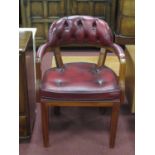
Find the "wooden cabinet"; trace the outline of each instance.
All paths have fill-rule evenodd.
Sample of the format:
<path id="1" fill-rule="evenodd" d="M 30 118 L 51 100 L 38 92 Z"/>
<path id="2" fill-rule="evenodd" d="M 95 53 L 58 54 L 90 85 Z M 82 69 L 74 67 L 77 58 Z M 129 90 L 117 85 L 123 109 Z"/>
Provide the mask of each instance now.
<path id="1" fill-rule="evenodd" d="M 126 61 L 127 59 L 126 64 L 126 86 L 125 84 L 126 88 L 126 94 L 128 102 L 131 106 L 131 112 L 134 113 L 135 111 L 135 45 L 126 45 L 125 47 L 126 57 Z"/>
<path id="2" fill-rule="evenodd" d="M 125 44 L 134 44 L 135 40 L 135 0 L 119 0 L 117 5 L 118 7 L 117 17 L 116 30 L 115 41 L 116 43 L 124 45 Z"/>
<path id="3" fill-rule="evenodd" d="M 20 140 L 25 139 L 29 139 L 31 136 L 32 131 L 35 117 L 35 81 L 34 62 L 33 48 L 32 37 L 32 32 L 21 32 L 20 30 L 19 35 L 19 132 Z"/>
<path id="4" fill-rule="evenodd" d="M 36 27 L 37 29 L 36 38 L 36 42 L 37 46 L 45 42 L 46 42 L 48 31 L 50 25 L 53 21 L 54 20 L 64 16 L 75 15 L 89 15 L 96 16 L 103 19 L 107 21 L 112 28 L 114 28 L 115 16 L 115 10 L 116 0 L 20 0 L 21 4 L 22 23 L 22 27 Z"/>

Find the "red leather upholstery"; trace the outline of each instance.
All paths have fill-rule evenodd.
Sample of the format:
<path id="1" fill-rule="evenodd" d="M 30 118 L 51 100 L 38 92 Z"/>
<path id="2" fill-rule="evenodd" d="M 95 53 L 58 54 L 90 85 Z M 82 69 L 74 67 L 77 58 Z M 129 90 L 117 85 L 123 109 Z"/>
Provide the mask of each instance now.
<path id="1" fill-rule="evenodd" d="M 49 33 L 48 42 L 40 47 L 37 53 L 37 61 L 36 65 L 38 81 L 41 81 L 40 90 L 39 101 L 41 102 L 42 120 L 42 128 L 44 144 L 46 147 L 49 145 L 48 118 L 48 108 L 51 106 L 74 106 L 107 107 L 112 107 L 110 139 L 110 147 L 114 147 L 117 125 L 119 111 L 120 107 L 120 103 L 123 103 L 124 96 L 124 92 L 125 64 L 125 55 L 121 47 L 113 43 L 113 37 L 110 29 L 106 22 L 100 19 L 94 17 L 86 16 L 71 16 L 62 18 L 57 21 L 53 22 L 50 28 Z M 86 44 L 94 46 L 103 47 L 107 50 L 113 51 L 118 57 L 120 61 L 119 80 L 113 71 L 109 68 L 104 66 L 98 67 L 103 62 L 105 58 L 102 50 L 101 52 L 98 65 L 91 63 L 86 63 L 82 62 L 72 63 L 63 64 L 61 57 L 60 51 L 60 47 L 66 45 L 70 45 L 72 44 L 79 45 Z M 52 68 L 46 71 L 41 80 L 41 61 L 43 56 L 49 47 L 54 51 L 55 61 L 56 59 L 57 68 Z"/>
<path id="2" fill-rule="evenodd" d="M 89 16 L 71 16 L 67 17 L 64 17 L 54 22 L 51 26 L 49 30 L 48 38 L 48 42 L 40 47 L 37 53 L 37 58 L 42 58 L 47 48 L 50 47 L 55 48 L 53 47 L 59 46 L 59 47 L 64 45 L 75 44 L 80 44 L 78 45 L 84 44 L 88 44 L 94 46 L 102 46 L 110 47 L 116 54 L 119 58 L 125 58 L 125 55 L 123 51 L 118 45 L 114 44 L 113 43 L 113 38 L 111 30 L 106 22 L 98 18 L 96 18 Z"/>
<path id="3" fill-rule="evenodd" d="M 125 58 L 125 54 L 122 48 L 118 45 L 114 43 L 114 44 L 111 45 L 112 49 L 113 49 L 115 54 L 120 58 L 118 59 L 122 59 Z"/>
<path id="4" fill-rule="evenodd" d="M 92 63 L 82 63 L 78 62 L 80 63 L 71 63 L 65 64 L 64 68 L 54 68 L 47 70 L 43 78 L 41 86 L 41 97 L 43 98 L 47 98 L 60 100 L 64 99 L 69 100 L 102 100 L 115 99 L 119 99 L 120 91 L 115 73 L 111 70 L 109 68 L 105 67 L 96 68 L 96 65 Z"/>
<path id="5" fill-rule="evenodd" d="M 64 17 L 57 21 L 52 24 L 49 30 L 49 43 L 52 47 L 65 45 L 72 44 L 81 44 L 81 43 L 103 46 L 108 46 L 112 45 L 113 39 L 112 33 L 111 30 L 108 25 L 105 21 L 98 19 L 100 18 L 96 18 L 89 16 L 70 16 L 68 17 Z"/>

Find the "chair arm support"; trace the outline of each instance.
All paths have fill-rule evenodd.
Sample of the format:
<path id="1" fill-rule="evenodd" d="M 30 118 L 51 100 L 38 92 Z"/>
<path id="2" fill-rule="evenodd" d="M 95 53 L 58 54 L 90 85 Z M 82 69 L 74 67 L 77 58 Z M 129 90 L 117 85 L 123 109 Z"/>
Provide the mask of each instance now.
<path id="1" fill-rule="evenodd" d="M 125 59 L 125 54 L 123 49 L 118 45 L 114 43 L 112 46 L 113 49 L 116 55 L 118 56 L 119 60 L 121 59 Z"/>
<path id="2" fill-rule="evenodd" d="M 37 55 L 36 56 L 38 60 L 36 61 L 40 61 L 40 63 L 43 57 L 46 52 L 47 48 L 49 48 L 51 46 L 47 43 L 46 43 L 42 45 L 38 48 Z"/>
<path id="3" fill-rule="evenodd" d="M 41 68 L 41 63 L 39 59 L 37 57 L 36 62 L 36 98 L 37 102 L 41 102 L 40 101 L 39 95 L 40 97 L 39 92 L 40 83 L 42 75 Z"/>
<path id="4" fill-rule="evenodd" d="M 119 83 L 121 90 L 121 103 L 124 103 L 125 99 L 125 82 L 126 68 L 126 59 L 124 58 L 120 58 L 120 62 L 119 75 Z"/>
<path id="5" fill-rule="evenodd" d="M 36 83 L 37 87 L 36 88 L 36 92 L 37 102 L 39 102 L 39 90 L 40 82 L 42 77 L 41 62 L 43 57 L 47 50 L 47 48 L 49 48 L 50 47 L 48 43 L 44 43 L 46 44 L 41 45 L 38 49 L 36 56 Z"/>
<path id="6" fill-rule="evenodd" d="M 100 52 L 97 65 L 99 67 L 103 66 L 105 63 L 106 58 L 107 54 L 107 50 L 105 48 L 101 48 L 100 51 Z"/>
<path id="7" fill-rule="evenodd" d="M 120 63 L 119 72 L 119 83 L 121 90 L 121 103 L 124 103 L 125 99 L 125 81 L 126 67 L 126 59 L 124 51 L 119 45 L 115 44 L 113 44 L 111 49 L 109 50 L 111 50 L 116 54 L 118 58 Z"/>

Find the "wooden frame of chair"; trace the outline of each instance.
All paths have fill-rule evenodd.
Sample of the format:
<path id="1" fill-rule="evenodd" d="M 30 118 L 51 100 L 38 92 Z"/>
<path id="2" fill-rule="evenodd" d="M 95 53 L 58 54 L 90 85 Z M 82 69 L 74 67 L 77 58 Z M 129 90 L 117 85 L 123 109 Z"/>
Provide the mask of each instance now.
<path id="1" fill-rule="evenodd" d="M 110 128 L 110 144 L 109 142 L 110 148 L 113 148 L 115 145 L 115 140 L 117 128 L 118 119 L 121 102 L 122 103 L 124 102 L 125 92 L 125 77 L 126 61 L 125 57 L 121 57 L 119 53 L 116 52 L 115 53 L 113 48 L 105 47 L 101 47 L 100 53 L 97 66 L 103 66 L 106 59 L 107 51 L 111 51 L 114 52 L 117 56 L 119 60 L 120 64 L 119 71 L 119 83 L 121 90 L 121 95 L 119 100 L 103 101 L 71 101 L 73 102 L 67 101 L 63 101 L 59 100 L 59 101 L 43 99 L 39 97 L 39 88 L 38 86 L 37 93 L 37 101 L 41 103 L 42 124 L 42 128 L 43 140 L 44 146 L 47 147 L 49 146 L 49 142 L 48 117 L 48 111 L 49 107 L 71 107 L 69 106 L 76 107 L 111 107 L 112 109 L 111 119 Z M 54 49 L 50 48 L 50 50 L 47 48 L 47 44 L 43 44 L 38 50 L 43 50 L 44 52 L 43 51 L 44 55 L 46 51 L 48 51 L 54 50 L 54 54 L 56 62 L 57 67 L 61 67 L 63 66 L 63 62 L 61 56 L 60 49 L 61 48 L 57 47 Z M 39 86 L 40 81 L 42 76 L 41 67 L 41 60 L 43 56 L 40 56 L 42 57 L 36 59 L 36 69 L 37 85 Z M 113 44 L 116 48 L 120 48 L 122 50 L 117 44 Z"/>

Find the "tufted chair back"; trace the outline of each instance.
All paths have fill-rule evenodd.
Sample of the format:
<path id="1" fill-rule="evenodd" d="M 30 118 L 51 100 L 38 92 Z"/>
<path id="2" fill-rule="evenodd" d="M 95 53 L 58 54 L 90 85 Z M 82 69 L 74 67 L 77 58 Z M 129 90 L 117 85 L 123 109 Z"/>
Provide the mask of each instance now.
<path id="1" fill-rule="evenodd" d="M 120 58 L 125 58 L 124 52 L 122 50 L 118 45 L 113 43 L 113 36 L 111 30 L 108 25 L 105 21 L 95 17 L 87 16 L 67 16 L 69 17 L 64 17 L 56 21 L 54 21 L 50 27 L 48 35 L 48 42 L 41 46 L 38 51 L 37 54 L 37 58 L 41 59 L 45 53 L 48 47 L 49 48 L 54 49 L 54 53 L 57 60 L 57 62 L 63 63 L 61 58 L 60 51 L 58 47 L 70 45 L 88 45 L 96 47 L 103 47 L 112 51 Z M 62 65 L 57 65 L 60 66 Z"/>
<path id="2" fill-rule="evenodd" d="M 96 18 L 89 16 L 72 16 L 68 17 L 64 17 L 59 20 L 54 22 L 51 26 L 49 30 L 49 37 L 48 39 L 49 43 L 52 47 L 65 45 L 76 44 L 87 44 L 97 46 L 111 46 L 113 42 L 113 38 L 111 30 L 106 22 L 98 18 Z"/>

